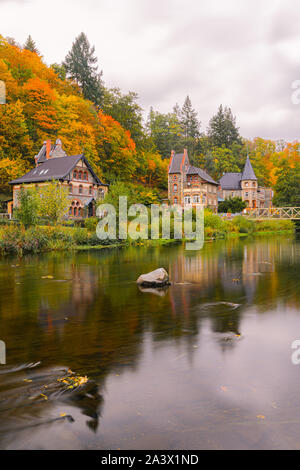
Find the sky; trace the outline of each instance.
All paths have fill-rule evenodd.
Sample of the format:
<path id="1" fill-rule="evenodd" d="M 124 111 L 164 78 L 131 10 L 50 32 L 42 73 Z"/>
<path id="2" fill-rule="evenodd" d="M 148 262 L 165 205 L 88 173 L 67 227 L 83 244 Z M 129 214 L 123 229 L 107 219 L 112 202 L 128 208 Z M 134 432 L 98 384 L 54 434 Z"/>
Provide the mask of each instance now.
<path id="1" fill-rule="evenodd" d="M 260 137 L 273 139 L 300 140 L 300 15 L 299 0 L 50 0 L 0 0 L 0 35 L 14 37 L 22 45 L 30 33 L 46 63 L 61 62 L 69 51 L 76 36 L 82 32 L 86 33 L 91 44 L 95 46 L 106 87 L 120 87 L 124 92 L 135 91 L 139 96 L 139 102 L 147 116 L 150 106 L 161 112 L 170 112 L 176 103 L 182 104 L 188 94 L 201 122 L 201 131 L 206 131 L 210 119 L 216 112 L 220 104 L 231 107 L 242 136 L 248 138 Z"/>

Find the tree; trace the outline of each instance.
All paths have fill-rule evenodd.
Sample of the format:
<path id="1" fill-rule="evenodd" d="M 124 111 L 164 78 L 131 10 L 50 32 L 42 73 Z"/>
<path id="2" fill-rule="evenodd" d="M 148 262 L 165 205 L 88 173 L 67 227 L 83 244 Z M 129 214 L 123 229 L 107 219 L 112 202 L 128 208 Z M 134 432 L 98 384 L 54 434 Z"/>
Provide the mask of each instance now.
<path id="1" fill-rule="evenodd" d="M 52 223 L 57 224 L 65 217 L 68 211 L 70 204 L 70 200 L 68 196 L 68 189 L 61 184 L 60 182 L 56 181 L 52 181 L 39 188 L 38 192 L 37 192 L 39 200 L 38 209 L 38 213 L 39 217 L 47 219 Z"/>
<path id="2" fill-rule="evenodd" d="M 19 199 L 19 205 L 15 212 L 16 218 L 27 228 L 32 225 L 36 225 L 38 220 L 39 202 L 36 191 L 35 189 L 27 189 L 21 188 Z"/>
<path id="3" fill-rule="evenodd" d="M 67 72 L 67 76 L 79 84 L 85 98 L 91 101 L 97 106 L 101 105 L 103 98 L 102 70 L 99 74 L 98 72 L 97 59 L 94 54 L 95 52 L 95 48 L 90 46 L 87 36 L 82 32 L 75 40 L 70 51 L 67 55 L 63 64 Z"/>
<path id="4" fill-rule="evenodd" d="M 282 165 L 282 166 L 277 172 L 277 181 L 274 188 L 275 190 L 275 194 L 273 202 L 273 205 L 278 207 L 287 206 L 300 206 L 300 164 L 298 163 L 293 167 L 289 167 L 288 163 L 286 160 Z"/>
<path id="5" fill-rule="evenodd" d="M 233 172 L 239 172 L 240 170 L 236 162 L 236 160 L 231 150 L 227 148 L 223 147 L 216 147 L 211 151 L 211 155 L 213 162 L 213 176 L 218 180 L 224 173 Z"/>
<path id="6" fill-rule="evenodd" d="M 218 208 L 218 212 L 221 213 L 239 213 L 243 211 L 247 206 L 246 202 L 241 199 L 243 198 L 237 197 L 233 197 L 219 203 Z"/>
<path id="7" fill-rule="evenodd" d="M 54 63 L 50 65 L 50 66 L 58 76 L 60 79 L 64 81 L 66 78 L 66 70 L 64 65 L 62 64 L 61 64 Z"/>
<path id="8" fill-rule="evenodd" d="M 211 145 L 216 147 L 220 147 L 224 146 L 230 149 L 234 142 L 241 143 L 241 139 L 239 133 L 239 129 L 236 125 L 236 118 L 232 114 L 231 109 L 227 107 L 223 108 L 220 104 L 217 114 L 213 116 L 209 123 L 208 131 L 208 135 L 211 141 Z"/>
<path id="9" fill-rule="evenodd" d="M 199 133 L 200 123 L 197 117 L 197 112 L 193 109 L 191 101 L 188 95 L 185 100 L 182 108 L 180 114 L 180 121 L 183 130 L 183 134 L 186 139 L 189 138 L 195 139 L 195 138 L 199 137 Z M 175 108 L 174 110 L 176 110 L 176 106 Z"/>
<path id="10" fill-rule="evenodd" d="M 121 125 L 110 116 L 108 116 L 99 111 L 98 115 L 99 121 L 99 126 L 96 137 L 97 141 L 97 149 L 98 153 L 101 157 L 101 167 L 108 180 L 118 178 L 127 181 L 129 181 L 135 178 L 135 173 L 138 166 L 138 161 L 135 143 L 131 138 L 129 131 L 125 130 Z"/>
<path id="11" fill-rule="evenodd" d="M 102 108 L 103 113 L 111 116 L 123 126 L 126 130 L 130 131 L 131 136 L 136 144 L 141 144 L 145 137 L 142 122 L 143 119 L 142 114 L 142 109 L 137 102 L 138 97 L 137 93 L 131 92 L 123 94 L 119 88 L 113 88 L 111 89 L 105 89 L 104 94 Z"/>
<path id="12" fill-rule="evenodd" d="M 30 35 L 29 35 L 24 45 L 24 49 L 28 50 L 37 54 L 39 54 L 39 50 L 37 49 L 35 41 L 34 41 Z"/>
<path id="13" fill-rule="evenodd" d="M 175 113 L 161 114 L 163 113 L 155 112 L 151 107 L 147 122 L 147 131 L 149 136 L 152 140 L 154 145 L 162 157 L 163 158 L 169 158 L 172 150 L 178 151 L 182 151 L 182 132 L 181 125 Z"/>

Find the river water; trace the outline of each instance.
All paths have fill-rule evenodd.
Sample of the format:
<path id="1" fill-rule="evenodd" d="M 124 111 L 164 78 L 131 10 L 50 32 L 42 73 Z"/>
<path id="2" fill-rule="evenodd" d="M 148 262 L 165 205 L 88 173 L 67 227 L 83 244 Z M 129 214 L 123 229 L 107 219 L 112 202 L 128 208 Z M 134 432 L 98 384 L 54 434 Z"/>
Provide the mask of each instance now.
<path id="1" fill-rule="evenodd" d="M 300 366 L 292 363 L 292 342 L 300 338 L 300 242 L 292 239 L 274 238 L 270 239 L 206 243 L 201 252 L 186 251 L 182 245 L 167 247 L 140 247 L 76 253 L 60 253 L 0 260 L 0 339 L 6 344 L 6 365 L 0 365 L 0 449 L 300 449 Z M 142 292 L 135 283 L 138 275 L 163 266 L 170 274 L 172 285 L 163 291 L 150 290 Z"/>

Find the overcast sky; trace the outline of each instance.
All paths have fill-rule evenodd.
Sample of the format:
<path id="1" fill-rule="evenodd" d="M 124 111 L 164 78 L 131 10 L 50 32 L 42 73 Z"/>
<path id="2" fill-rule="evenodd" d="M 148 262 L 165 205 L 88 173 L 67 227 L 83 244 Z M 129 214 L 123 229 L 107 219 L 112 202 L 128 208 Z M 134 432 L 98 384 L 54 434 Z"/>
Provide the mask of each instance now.
<path id="1" fill-rule="evenodd" d="M 300 105 L 291 104 L 292 82 L 300 78 L 300 0 L 50 0 L 0 0 L 0 34 L 13 37 L 22 45 L 30 33 L 47 63 L 61 62 L 69 50 L 75 37 L 83 30 L 95 46 L 106 87 L 119 87 L 124 91 L 135 91 L 140 95 L 140 103 L 147 114 L 151 105 L 161 112 L 170 112 L 177 101 L 181 106 L 186 95 L 190 95 L 194 108 L 198 111 L 202 130 L 206 130 L 209 120 L 221 103 L 231 107 L 242 135 L 249 138 L 257 136 L 287 140 L 300 139 Z"/>

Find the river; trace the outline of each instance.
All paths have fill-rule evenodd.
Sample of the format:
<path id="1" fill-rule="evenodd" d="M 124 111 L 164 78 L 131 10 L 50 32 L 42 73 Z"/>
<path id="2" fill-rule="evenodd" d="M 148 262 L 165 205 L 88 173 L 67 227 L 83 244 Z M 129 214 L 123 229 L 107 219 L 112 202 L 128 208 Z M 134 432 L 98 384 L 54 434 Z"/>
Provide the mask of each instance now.
<path id="1" fill-rule="evenodd" d="M 279 237 L 259 240 L 232 240 L 208 243 L 199 251 L 186 251 L 183 246 L 138 247 L 75 253 L 54 253 L 17 258 L 0 259 L 0 339 L 6 344 L 6 364 L 0 365 L 0 449 L 300 449 L 300 366 L 292 362 L 292 343 L 300 337 L 300 241 Z M 169 272 L 172 285 L 164 290 L 140 291 L 135 282 L 139 275 L 162 266 Z"/>

